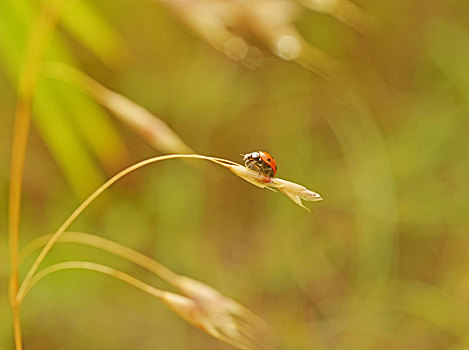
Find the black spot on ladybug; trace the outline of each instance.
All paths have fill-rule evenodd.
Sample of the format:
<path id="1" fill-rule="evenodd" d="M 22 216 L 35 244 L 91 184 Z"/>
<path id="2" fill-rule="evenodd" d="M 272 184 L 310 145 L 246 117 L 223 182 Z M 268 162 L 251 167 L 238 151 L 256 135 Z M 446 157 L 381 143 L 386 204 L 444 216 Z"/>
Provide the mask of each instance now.
<path id="1" fill-rule="evenodd" d="M 269 163 L 271 160 L 271 158 L 268 158 Z"/>

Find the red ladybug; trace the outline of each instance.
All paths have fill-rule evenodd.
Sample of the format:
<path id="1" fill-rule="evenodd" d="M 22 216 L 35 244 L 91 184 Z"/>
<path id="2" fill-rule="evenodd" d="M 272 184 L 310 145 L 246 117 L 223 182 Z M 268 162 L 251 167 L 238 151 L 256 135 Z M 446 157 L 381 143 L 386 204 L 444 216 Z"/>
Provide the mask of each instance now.
<path id="1" fill-rule="evenodd" d="M 263 151 L 257 151 L 259 152 L 254 152 L 243 155 L 244 156 L 243 160 L 246 167 L 259 173 L 269 177 L 274 177 L 277 171 L 277 167 L 275 159 L 268 153 Z"/>

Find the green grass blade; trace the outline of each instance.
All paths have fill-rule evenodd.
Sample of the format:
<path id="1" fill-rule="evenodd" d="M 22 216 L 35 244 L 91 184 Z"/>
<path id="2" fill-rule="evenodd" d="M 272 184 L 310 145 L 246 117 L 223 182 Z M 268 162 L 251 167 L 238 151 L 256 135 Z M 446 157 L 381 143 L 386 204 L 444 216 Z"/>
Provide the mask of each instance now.
<path id="1" fill-rule="evenodd" d="M 114 67 L 118 67 L 126 58 L 126 52 L 124 43 L 116 32 L 99 13 L 90 2 L 83 0 L 77 0 L 75 1 L 70 1 L 65 8 L 62 15 L 61 20 L 65 28 L 88 49 L 96 55 L 100 59 L 109 66 Z"/>
<path id="2" fill-rule="evenodd" d="M 59 89 L 51 81 L 41 81 L 38 85 L 36 96 L 34 120 L 36 125 L 51 153 L 66 177 L 74 191 L 79 198 L 83 198 L 89 193 L 91 189 L 96 187 L 103 182 L 103 176 L 95 163 L 83 145 L 79 140 L 76 130 L 67 117 L 69 111 L 56 102 L 61 96 Z"/>

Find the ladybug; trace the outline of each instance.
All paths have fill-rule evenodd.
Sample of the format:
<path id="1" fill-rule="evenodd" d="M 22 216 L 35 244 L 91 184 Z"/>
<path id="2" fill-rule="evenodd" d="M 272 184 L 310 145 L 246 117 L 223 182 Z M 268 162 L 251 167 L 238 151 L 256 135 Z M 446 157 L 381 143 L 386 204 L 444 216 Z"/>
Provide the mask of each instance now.
<path id="1" fill-rule="evenodd" d="M 243 160 L 246 167 L 259 173 L 269 177 L 274 177 L 277 171 L 277 167 L 275 159 L 268 153 L 263 151 L 259 151 L 242 155 L 244 156 Z"/>

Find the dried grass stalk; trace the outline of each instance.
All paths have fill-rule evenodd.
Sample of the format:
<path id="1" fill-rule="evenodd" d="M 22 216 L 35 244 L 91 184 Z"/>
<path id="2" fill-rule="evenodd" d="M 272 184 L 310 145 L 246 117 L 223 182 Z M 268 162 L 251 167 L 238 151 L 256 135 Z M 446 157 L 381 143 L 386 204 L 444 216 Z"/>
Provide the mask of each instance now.
<path id="1" fill-rule="evenodd" d="M 143 107 L 122 95 L 108 89 L 84 73 L 66 64 L 58 62 L 49 62 L 44 65 L 43 74 L 72 84 L 82 90 L 108 109 L 120 120 L 132 128 L 151 145 L 160 152 L 165 153 L 193 153 L 193 151 L 167 124 Z"/>
<path id="2" fill-rule="evenodd" d="M 150 158 L 135 164 L 125 169 L 114 176 L 96 190 L 83 202 L 76 209 L 65 221 L 50 239 L 38 256 L 26 275 L 21 285 L 17 294 L 17 299 L 21 301 L 30 282 L 34 274 L 45 257 L 55 243 L 76 218 L 103 192 L 113 184 L 123 177 L 144 166 L 164 160 L 179 158 L 190 158 L 207 160 L 229 168 L 234 173 L 249 182 L 261 188 L 277 188 L 284 193 L 297 204 L 308 210 L 310 210 L 303 206 L 301 200 L 312 201 L 321 200 L 320 195 L 309 190 L 297 184 L 284 180 L 269 177 L 261 175 L 241 165 L 231 161 L 223 159 L 193 154 L 179 154 L 177 155 L 169 155 Z"/>
<path id="3" fill-rule="evenodd" d="M 133 277 L 110 267 L 90 262 L 78 261 L 70 261 L 57 264 L 47 267 L 35 274 L 25 292 L 25 296 L 39 280 L 56 271 L 68 269 L 89 269 L 113 276 L 156 297 L 160 298 L 174 311 L 189 323 L 216 338 L 232 345 L 240 349 L 274 349 L 273 333 L 265 322 L 241 305 L 220 293 L 213 288 L 203 283 L 190 278 L 178 275 L 153 259 L 125 246 L 94 235 L 78 232 L 67 232 L 60 238 L 60 242 L 71 242 L 89 245 L 117 255 L 135 263 L 147 269 L 181 290 L 184 296 L 156 289 Z M 24 248 L 21 255 L 22 260 L 36 249 L 46 244 L 52 235 L 45 235 L 33 241 Z"/>

